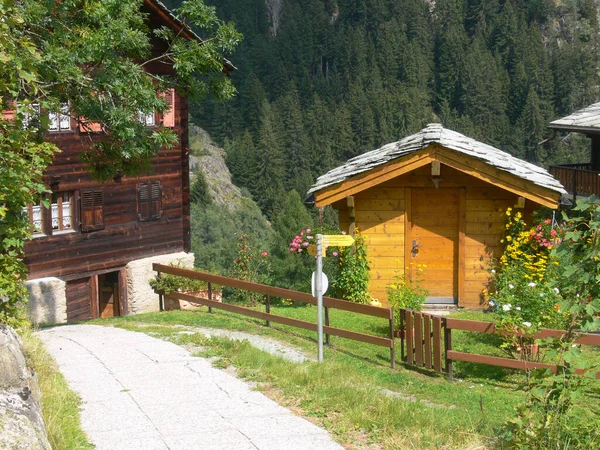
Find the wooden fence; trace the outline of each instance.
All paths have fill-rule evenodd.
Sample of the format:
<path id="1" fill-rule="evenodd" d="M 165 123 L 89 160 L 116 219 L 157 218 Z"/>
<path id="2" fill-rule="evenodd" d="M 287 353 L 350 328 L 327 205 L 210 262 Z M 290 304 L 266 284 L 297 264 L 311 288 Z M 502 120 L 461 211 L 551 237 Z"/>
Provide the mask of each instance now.
<path id="1" fill-rule="evenodd" d="M 270 314 L 271 297 L 287 299 L 297 302 L 315 304 L 318 300 L 310 294 L 226 277 L 202 272 L 154 263 L 153 270 L 158 272 L 158 276 L 165 274 L 200 280 L 208 283 L 208 299 L 199 298 L 193 295 L 177 292 L 173 292 L 168 296 L 173 299 L 182 300 L 192 303 L 208 306 L 210 311 L 215 308 L 267 321 L 267 326 L 273 322 L 317 332 L 317 324 L 301 320 Z M 326 336 L 326 343 L 330 344 L 330 335 L 337 336 L 357 341 L 390 348 L 391 367 L 395 368 L 394 321 L 393 308 L 382 308 L 369 305 L 359 304 L 329 297 L 323 297 L 323 303 L 325 314 L 325 318 L 323 330 Z M 365 315 L 388 319 L 388 336 L 384 337 L 366 334 L 330 326 L 330 309 L 337 309 Z M 212 299 L 213 284 L 244 290 L 261 294 L 265 296 L 265 312 L 237 305 L 219 302 Z M 163 310 L 163 293 L 159 293 L 161 297 L 161 310 Z"/>
<path id="2" fill-rule="evenodd" d="M 488 322 L 443 317 L 423 312 L 401 309 L 400 316 L 401 358 L 407 363 L 441 372 L 446 372 L 452 381 L 453 376 L 452 361 L 463 361 L 523 370 L 530 370 L 536 368 L 546 368 L 556 370 L 556 366 L 552 364 L 462 352 L 453 350 L 452 345 L 452 330 L 458 330 L 481 333 L 499 333 L 494 323 Z M 575 342 L 580 344 L 600 346 L 600 334 L 582 334 Z M 564 336 L 566 331 L 547 329 L 542 329 L 532 337 L 539 339 Z M 522 333 L 514 333 L 513 336 L 529 336 Z M 600 378 L 599 371 L 596 378 Z"/>

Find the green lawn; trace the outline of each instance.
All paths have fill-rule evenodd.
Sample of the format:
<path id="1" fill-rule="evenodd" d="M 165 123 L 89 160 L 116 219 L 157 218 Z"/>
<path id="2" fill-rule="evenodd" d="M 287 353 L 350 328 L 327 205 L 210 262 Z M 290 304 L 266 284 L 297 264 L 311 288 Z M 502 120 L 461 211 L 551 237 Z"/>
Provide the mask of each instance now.
<path id="1" fill-rule="evenodd" d="M 316 333 L 276 324 L 266 328 L 263 322 L 216 310 L 211 314 L 203 309 L 194 312 L 177 311 L 121 317 L 97 322 L 156 334 L 179 343 L 191 343 L 205 347 L 202 355 L 218 356 L 220 366 L 234 365 L 241 377 L 260 382 L 259 387 L 276 396 L 282 403 L 298 407 L 306 414 L 331 431 L 342 442 L 352 447 L 352 442 L 375 442 L 389 448 L 437 449 L 442 448 L 468 448 L 487 443 L 497 434 L 502 423 L 513 414 L 514 408 L 524 397 L 522 376 L 508 376 L 496 369 L 463 379 L 466 373 L 457 363 L 457 381 L 451 383 L 443 376 L 398 363 L 396 370 L 391 370 L 389 349 L 335 337 L 331 338 L 331 348 L 325 347 L 324 364 L 309 362 L 298 364 L 288 362 L 241 343 L 234 343 L 221 339 L 206 339 L 199 335 L 183 335 L 169 325 L 181 325 L 238 330 L 273 337 L 294 345 L 309 355 L 316 356 Z M 385 336 L 387 331 L 387 320 L 365 317 L 343 311 L 331 310 L 331 326 Z M 316 307 L 272 306 L 271 313 L 316 322 Z M 386 389 L 417 398 L 416 402 L 384 395 L 380 389 Z M 455 347 L 460 348 L 458 338 Z"/>
<path id="2" fill-rule="evenodd" d="M 234 366 L 241 377 L 258 383 L 257 388 L 263 390 L 281 403 L 301 412 L 329 430 L 341 442 L 349 448 L 366 448 L 371 443 L 387 448 L 413 449 L 492 448 L 503 423 L 514 416 L 514 408 L 525 399 L 526 378 L 522 372 L 481 365 L 455 362 L 455 382 L 449 382 L 445 376 L 401 363 L 398 345 L 397 350 L 397 365 L 395 370 L 390 369 L 390 349 L 331 336 L 331 347 L 325 347 L 323 365 L 315 362 L 292 363 L 258 350 L 248 344 L 215 338 L 208 339 L 198 334 L 182 334 L 179 325 L 236 330 L 272 337 L 292 345 L 316 358 L 316 333 L 273 323 L 268 327 L 261 321 L 217 310 L 211 313 L 202 308 L 196 311 L 177 311 L 136 315 L 96 321 L 100 323 L 150 333 L 180 344 L 193 344 L 202 348 L 198 356 L 216 356 L 215 364 L 221 367 Z M 331 326 L 382 336 L 387 336 L 387 320 L 363 316 L 339 310 L 330 310 Z M 456 350 L 503 356 L 497 336 L 455 331 L 452 341 Z M 316 323 L 316 306 L 272 306 L 271 313 Z M 455 316 L 477 320 L 490 320 L 490 314 L 460 311 Z M 382 393 L 383 388 L 402 394 L 403 398 L 391 397 Z M 598 349 L 588 350 L 598 357 Z M 586 400 L 598 403 L 597 397 Z M 419 400 L 410 402 L 408 396 Z"/>

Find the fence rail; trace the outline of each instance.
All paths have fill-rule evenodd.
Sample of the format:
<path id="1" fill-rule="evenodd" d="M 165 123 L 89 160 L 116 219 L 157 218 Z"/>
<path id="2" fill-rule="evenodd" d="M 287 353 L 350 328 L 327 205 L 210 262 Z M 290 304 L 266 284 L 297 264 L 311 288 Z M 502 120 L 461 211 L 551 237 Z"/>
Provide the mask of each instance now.
<path id="1" fill-rule="evenodd" d="M 536 368 L 543 368 L 556 370 L 556 365 L 546 363 L 469 353 L 452 350 L 452 330 L 457 330 L 481 333 L 500 334 L 494 323 L 488 322 L 443 317 L 423 312 L 401 309 L 400 316 L 401 358 L 408 363 L 440 372 L 446 372 L 451 380 L 453 376 L 452 361 L 461 361 L 524 370 L 530 370 Z M 582 334 L 578 333 L 579 337 L 574 341 L 579 344 L 600 346 L 600 334 Z M 553 337 L 559 338 L 565 336 L 566 332 L 562 330 L 542 329 L 531 337 L 538 339 Z M 521 332 L 516 332 L 509 335 L 529 337 L 531 336 Z M 600 371 L 596 375 L 600 380 Z M 577 373 L 584 373 L 581 369 Z"/>
<path id="2" fill-rule="evenodd" d="M 270 303 L 271 297 L 281 298 L 303 303 L 316 304 L 317 300 L 310 294 L 298 291 L 275 287 L 198 271 L 153 263 L 153 270 L 157 272 L 159 276 L 166 274 L 208 282 L 208 299 L 200 298 L 189 294 L 178 292 L 169 293 L 170 298 L 181 300 L 209 307 L 209 311 L 215 308 L 267 321 L 267 325 L 273 322 L 317 332 L 317 324 L 297 319 L 276 315 L 270 313 Z M 324 297 L 323 302 L 325 313 L 325 323 L 323 330 L 326 335 L 327 344 L 331 343 L 328 337 L 331 335 L 366 343 L 390 348 L 391 367 L 395 368 L 394 321 L 393 308 L 381 308 L 369 305 L 359 304 L 330 297 Z M 330 309 L 337 309 L 380 318 L 388 320 L 388 337 L 376 336 L 330 326 Z M 265 295 L 265 312 L 237 305 L 219 302 L 212 299 L 213 284 L 235 288 Z M 163 308 L 163 292 L 161 296 L 161 311 Z"/>

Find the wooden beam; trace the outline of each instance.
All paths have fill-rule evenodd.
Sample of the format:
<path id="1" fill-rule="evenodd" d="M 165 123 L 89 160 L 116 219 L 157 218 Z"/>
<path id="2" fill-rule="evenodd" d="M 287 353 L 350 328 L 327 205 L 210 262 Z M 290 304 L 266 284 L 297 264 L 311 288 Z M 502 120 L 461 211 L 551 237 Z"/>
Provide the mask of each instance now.
<path id="1" fill-rule="evenodd" d="M 458 281 L 457 279 L 458 287 L 458 305 L 461 305 L 465 298 L 465 279 L 466 275 L 465 254 L 466 219 L 466 188 L 459 188 L 459 203 L 458 232 Z"/>
<path id="2" fill-rule="evenodd" d="M 516 208 L 523 209 L 525 206 L 525 197 L 521 196 L 519 196 L 517 200 Z"/>
<path id="3" fill-rule="evenodd" d="M 433 161 L 430 147 L 426 148 L 376 167 L 366 172 L 354 176 L 344 181 L 325 188 L 315 193 L 315 206 L 319 207 L 326 206 L 346 197 L 368 189 L 389 180 L 410 172 Z"/>
<path id="4" fill-rule="evenodd" d="M 352 196 L 348 196 L 347 199 L 347 203 L 349 223 L 349 227 L 348 231 L 350 235 L 354 237 L 356 233 L 355 212 L 355 206 L 354 197 Z"/>
<path id="5" fill-rule="evenodd" d="M 483 161 L 468 156 L 435 144 L 435 157 L 445 164 L 455 169 L 528 199 L 542 205 L 555 209 L 558 207 L 559 203 L 560 194 L 550 189 L 539 186 L 532 182 L 522 179 L 517 176 L 496 168 Z"/>
<path id="6" fill-rule="evenodd" d="M 440 176 L 441 172 L 441 165 L 440 161 L 434 160 L 431 164 L 431 175 L 434 176 Z"/>

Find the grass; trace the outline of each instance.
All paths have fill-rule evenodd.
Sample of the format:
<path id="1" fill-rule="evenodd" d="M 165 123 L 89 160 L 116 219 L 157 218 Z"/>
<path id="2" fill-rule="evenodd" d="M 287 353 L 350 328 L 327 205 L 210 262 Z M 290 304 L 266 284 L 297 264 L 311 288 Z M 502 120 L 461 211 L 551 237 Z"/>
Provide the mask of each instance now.
<path id="1" fill-rule="evenodd" d="M 244 342 L 235 342 L 218 338 L 208 339 L 199 334 L 181 334 L 181 325 L 235 330 L 272 337 L 296 347 L 308 355 L 316 357 L 316 333 L 273 323 L 267 328 L 262 321 L 216 310 L 211 315 L 203 308 L 196 311 L 176 311 L 120 317 L 96 322 L 157 335 L 180 344 L 192 344 L 203 349 L 197 355 L 216 357 L 215 364 L 220 367 L 234 366 L 240 377 L 257 383 L 257 387 L 283 404 L 297 410 L 328 430 L 348 448 L 364 448 L 417 449 L 492 448 L 504 422 L 515 416 L 515 407 L 525 399 L 526 380 L 523 372 L 482 365 L 455 362 L 454 371 L 457 381 L 451 384 L 443 376 L 400 363 L 395 370 L 390 369 L 389 349 L 331 336 L 331 347 L 325 347 L 324 364 L 312 362 L 291 363 L 261 351 Z M 333 309 L 330 313 L 331 326 L 382 336 L 387 334 L 387 320 L 362 316 Z M 453 335 L 454 349 L 504 357 L 495 336 L 456 331 Z M 316 322 L 316 308 L 312 306 L 272 306 L 271 313 Z M 477 320 L 491 320 L 487 314 L 460 311 L 459 317 Z M 384 395 L 382 388 L 401 394 L 400 398 Z M 599 403 L 595 396 L 584 400 Z"/>
<path id="2" fill-rule="evenodd" d="M 220 366 L 233 365 L 244 379 L 260 382 L 259 387 L 275 395 L 284 404 L 297 407 L 352 448 L 352 442 L 376 443 L 388 448 L 438 449 L 443 448 L 474 448 L 492 440 L 502 424 L 524 397 L 520 383 L 497 382 L 493 380 L 472 379 L 449 383 L 444 377 L 400 364 L 393 371 L 389 366 L 389 349 L 334 337 L 331 348 L 325 347 L 325 364 L 310 362 L 295 364 L 265 353 L 246 344 L 220 339 L 207 339 L 199 335 L 182 335 L 174 325 L 196 326 L 237 330 L 273 337 L 291 344 L 312 356 L 316 356 L 316 333 L 276 324 L 266 328 L 263 322 L 216 310 L 213 314 L 200 310 L 195 312 L 179 311 L 128 316 L 97 322 L 160 335 L 181 344 L 189 343 L 206 347 L 201 356 L 218 356 Z M 330 313 L 332 326 L 385 336 L 388 321 L 360 316 L 337 310 Z M 272 313 L 309 321 L 316 321 L 316 307 L 272 306 Z M 380 389 L 387 389 L 401 394 L 404 398 L 391 397 L 382 393 Z M 418 398 L 417 402 L 407 401 L 409 395 Z"/>
<path id="3" fill-rule="evenodd" d="M 54 450 L 85 450 L 94 448 L 81 428 L 79 415 L 81 400 L 77 394 L 70 390 L 64 376 L 59 372 L 57 364 L 45 349 L 41 341 L 29 330 L 20 334 L 24 344 L 25 355 L 29 367 L 34 369 L 37 375 L 42 397 L 41 401 L 42 413 L 50 444 Z"/>

